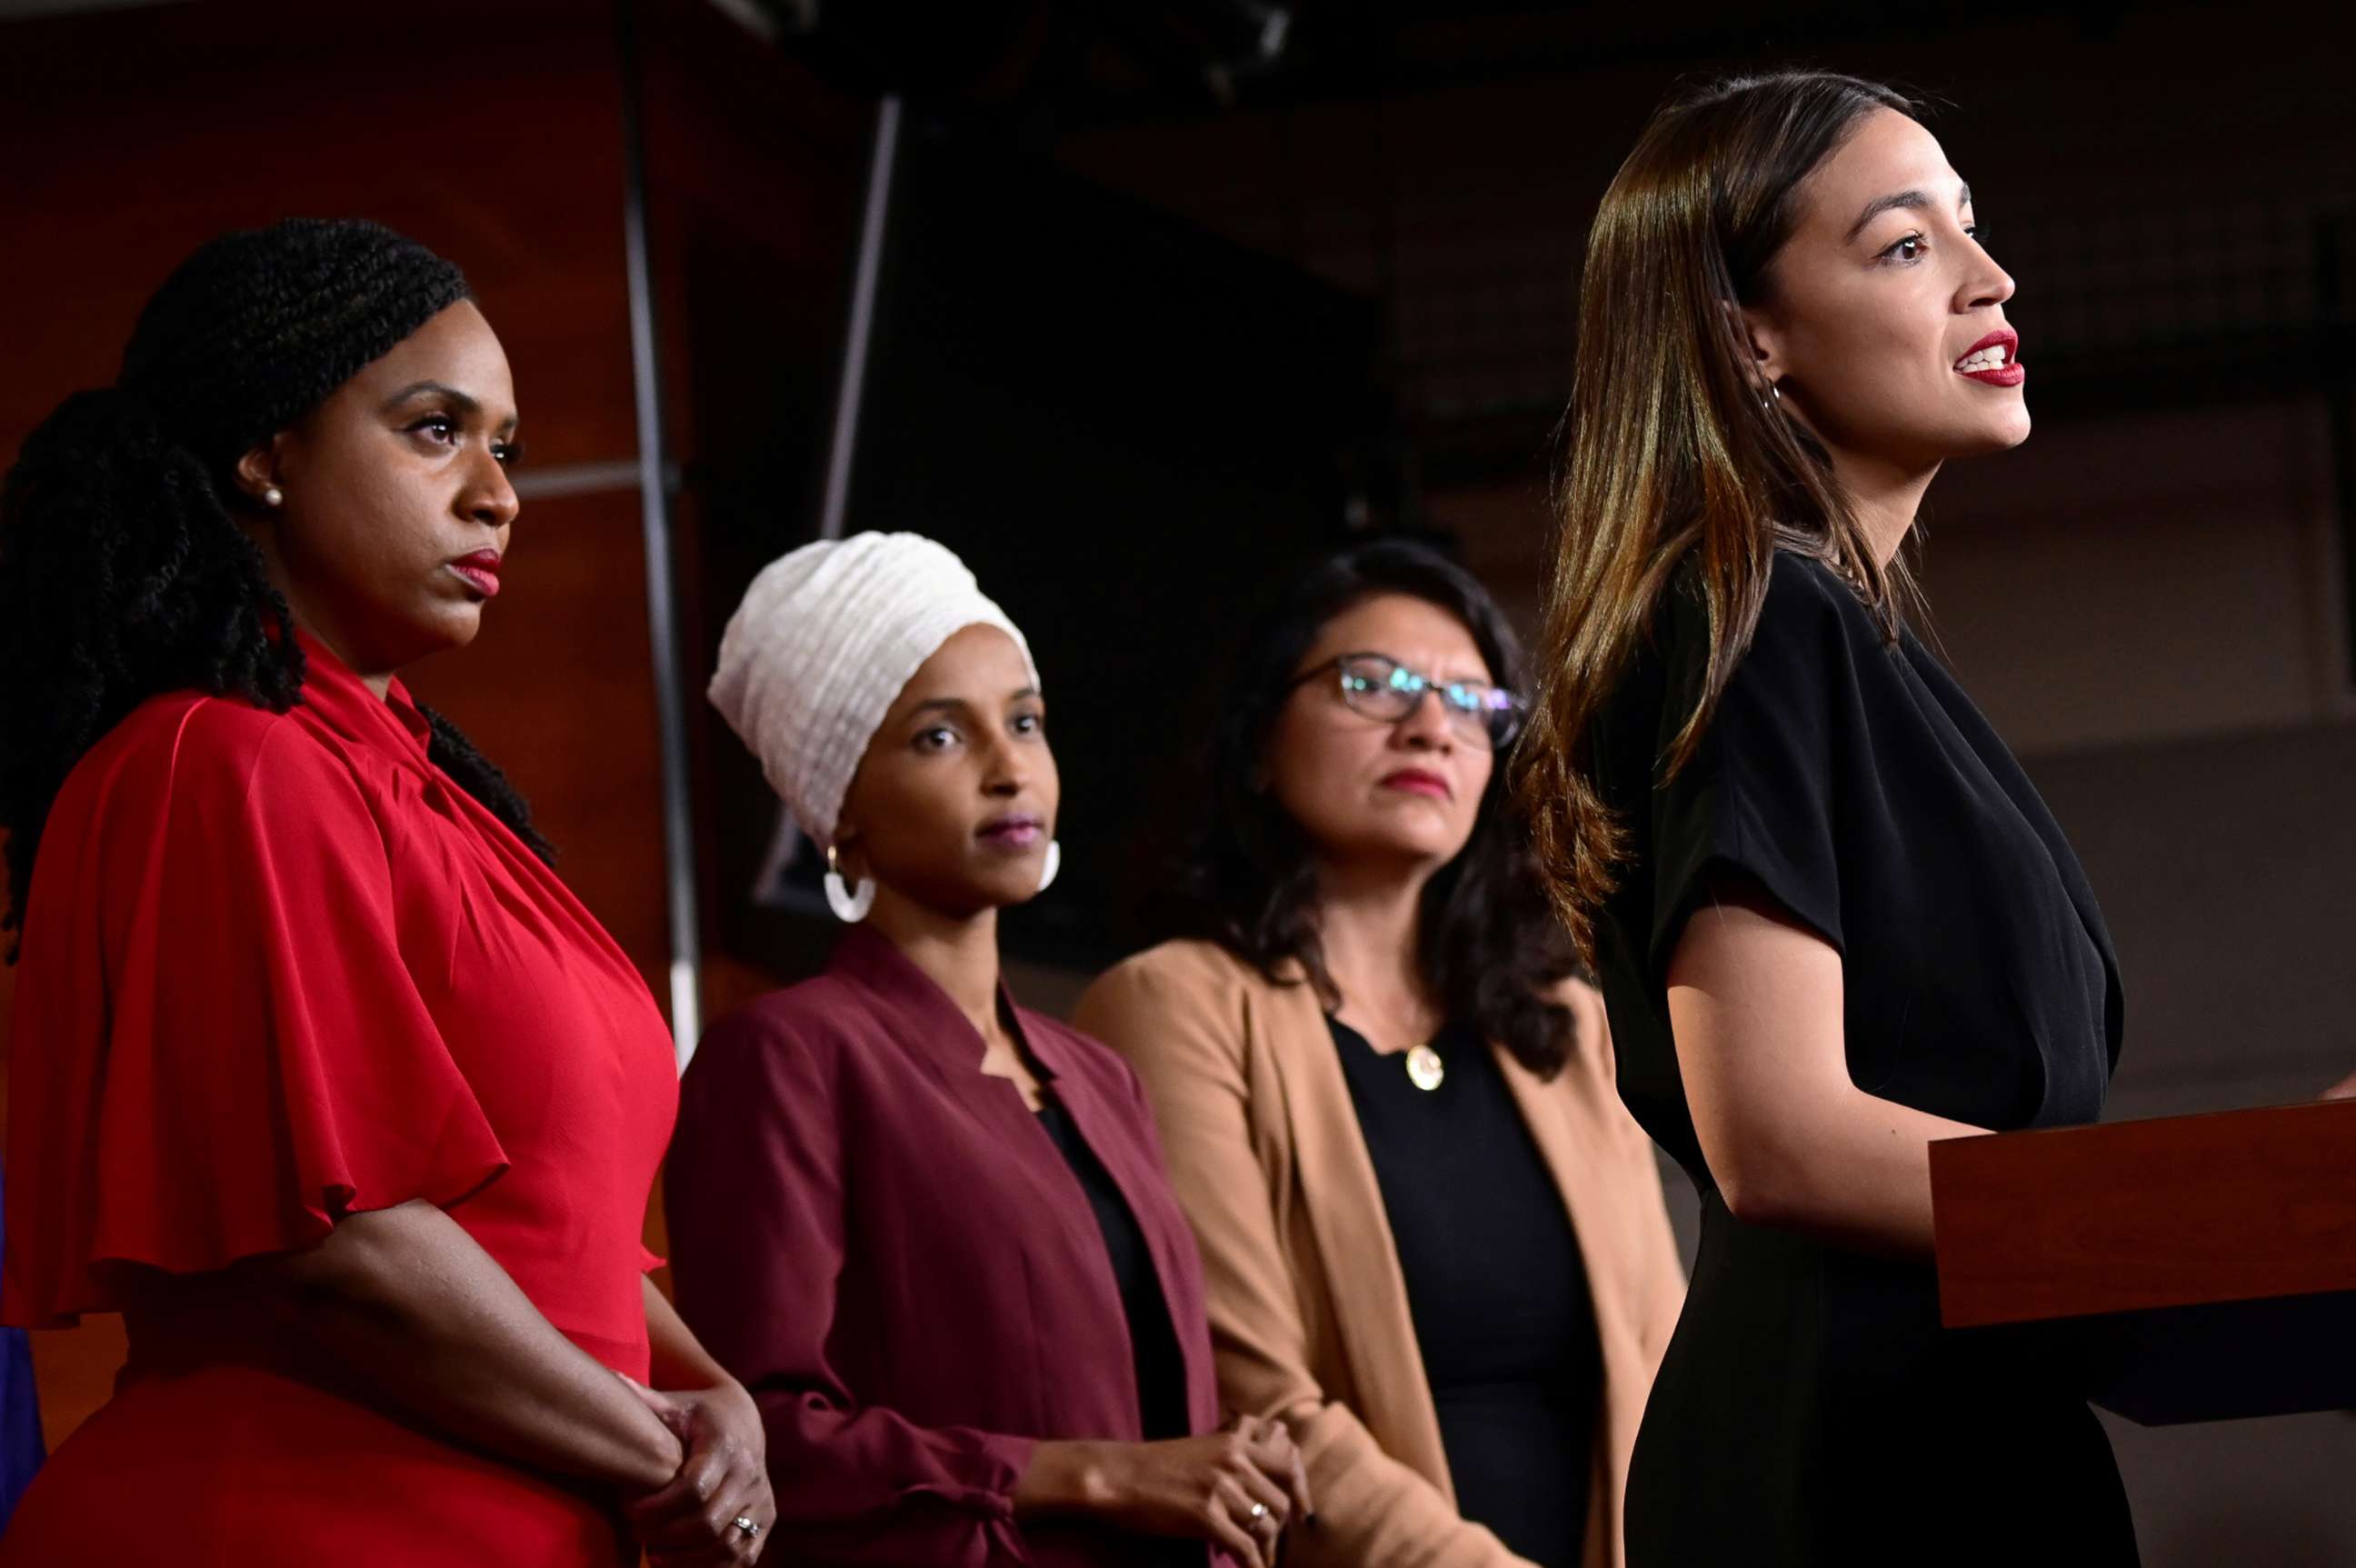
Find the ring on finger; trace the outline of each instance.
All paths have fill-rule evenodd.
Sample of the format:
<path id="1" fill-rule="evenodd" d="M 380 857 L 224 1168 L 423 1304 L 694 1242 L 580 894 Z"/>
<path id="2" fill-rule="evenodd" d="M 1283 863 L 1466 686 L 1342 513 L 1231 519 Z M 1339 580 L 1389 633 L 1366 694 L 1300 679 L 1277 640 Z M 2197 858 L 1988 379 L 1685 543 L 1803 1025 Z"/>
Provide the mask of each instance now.
<path id="1" fill-rule="evenodd" d="M 739 1514 L 732 1522 L 733 1527 L 747 1540 L 756 1540 L 762 1532 L 762 1526 L 747 1514 Z"/>
<path id="2" fill-rule="evenodd" d="M 1255 1523 L 1268 1517 L 1270 1511 L 1265 1503 L 1255 1501 L 1248 1509 L 1248 1516 Z"/>

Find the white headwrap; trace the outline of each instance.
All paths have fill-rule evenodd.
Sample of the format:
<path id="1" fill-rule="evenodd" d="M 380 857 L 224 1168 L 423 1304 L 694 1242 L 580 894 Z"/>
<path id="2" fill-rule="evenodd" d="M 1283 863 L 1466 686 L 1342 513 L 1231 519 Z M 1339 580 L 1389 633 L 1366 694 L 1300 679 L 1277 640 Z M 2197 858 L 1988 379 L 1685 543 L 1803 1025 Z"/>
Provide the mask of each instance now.
<path id="1" fill-rule="evenodd" d="M 870 532 L 802 546 L 768 565 L 757 575 L 726 627 L 708 698 L 760 760 L 767 778 L 806 834 L 823 848 L 832 843 L 843 798 L 867 745 L 909 679 L 954 633 L 972 625 L 995 626 L 1014 639 L 1036 686 L 1038 678 L 1025 639 L 951 551 L 918 534 Z"/>

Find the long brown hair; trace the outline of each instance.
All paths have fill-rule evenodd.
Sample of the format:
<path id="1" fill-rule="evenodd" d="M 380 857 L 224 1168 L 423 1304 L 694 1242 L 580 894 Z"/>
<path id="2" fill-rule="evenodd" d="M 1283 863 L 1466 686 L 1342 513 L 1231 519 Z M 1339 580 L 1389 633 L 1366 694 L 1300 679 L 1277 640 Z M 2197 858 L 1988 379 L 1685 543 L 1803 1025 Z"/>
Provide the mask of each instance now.
<path id="1" fill-rule="evenodd" d="M 1914 104 L 1890 87 L 1835 73 L 1794 71 L 1728 80 L 1674 99 L 1655 113 L 1605 194 L 1590 233 L 1582 278 L 1573 389 L 1560 433 L 1554 562 L 1537 660 L 1540 680 L 1531 726 L 1515 757 L 1515 779 L 1553 901 L 1582 956 L 1593 962 L 1595 915 L 1613 887 L 1626 845 L 1588 769 L 1588 725 L 1652 625 L 1663 595 L 1682 583 L 1701 597 L 1711 632 L 1707 681 L 1663 762 L 1665 779 L 1688 762 L 1755 628 L 1778 545 L 1807 551 L 1849 580 L 1892 639 L 1914 593 L 1903 564 L 1879 564 L 1819 443 L 1761 386 L 1736 310 L 1772 293 L 1771 264 L 1797 223 L 1802 183 L 1877 108 L 1912 113 Z"/>

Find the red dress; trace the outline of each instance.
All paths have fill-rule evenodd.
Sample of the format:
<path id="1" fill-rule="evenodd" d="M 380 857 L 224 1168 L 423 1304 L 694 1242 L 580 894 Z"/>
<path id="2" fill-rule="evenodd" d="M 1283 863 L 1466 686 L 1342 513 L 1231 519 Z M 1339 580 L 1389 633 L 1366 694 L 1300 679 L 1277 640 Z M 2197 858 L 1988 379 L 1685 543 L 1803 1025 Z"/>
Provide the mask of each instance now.
<path id="1" fill-rule="evenodd" d="M 70 774 L 47 823 L 28 905 L 11 1041 L 5 1267 L 0 1318 L 37 1327 L 120 1307 L 120 1264 L 191 1273 L 318 1241 L 342 1215 L 423 1198 L 445 1208 L 559 1329 L 604 1364 L 643 1379 L 648 1363 L 639 1228 L 678 1102 L 669 1033 L 639 976 L 594 918 L 503 825 L 428 762 L 426 725 L 397 682 L 384 701 L 307 637 L 304 700 L 284 715 L 188 692 L 151 698 L 108 734 Z M 615 1564 L 626 1557 L 605 1498 L 439 1440 L 231 1308 L 205 1328 L 131 1324 L 131 1353 L 113 1400 L 71 1436 L 31 1486 L 0 1548 L 0 1565 L 535 1565 Z"/>

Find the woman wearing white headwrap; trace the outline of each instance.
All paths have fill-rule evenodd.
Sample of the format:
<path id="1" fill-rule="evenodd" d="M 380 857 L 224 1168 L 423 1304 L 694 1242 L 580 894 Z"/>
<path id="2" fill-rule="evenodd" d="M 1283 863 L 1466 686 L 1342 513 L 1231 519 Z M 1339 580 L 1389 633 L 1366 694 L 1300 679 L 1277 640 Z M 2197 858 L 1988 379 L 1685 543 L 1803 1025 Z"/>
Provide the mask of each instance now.
<path id="1" fill-rule="evenodd" d="M 1287 1520 L 1308 1512 L 1305 1478 L 1282 1424 L 1248 1421 L 1219 1432 L 1200 1264 L 1133 1072 L 1100 1044 L 1014 1004 L 1001 983 L 996 911 L 1033 897 L 1054 875 L 1058 782 L 1035 669 L 1022 636 L 949 551 L 913 534 L 867 534 L 798 549 L 763 571 L 728 626 L 710 694 L 829 863 L 829 901 L 850 926 L 822 977 L 766 997 L 709 1031 L 688 1074 L 666 1183 L 680 1310 L 763 1410 L 782 1552 L 793 1562 L 969 1565 L 1205 1563 L 1215 1549 L 1249 1568 L 1269 1568 Z"/>

